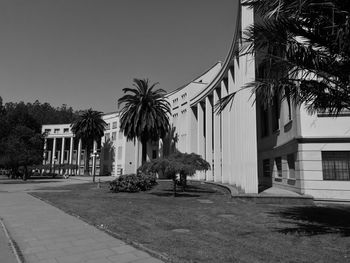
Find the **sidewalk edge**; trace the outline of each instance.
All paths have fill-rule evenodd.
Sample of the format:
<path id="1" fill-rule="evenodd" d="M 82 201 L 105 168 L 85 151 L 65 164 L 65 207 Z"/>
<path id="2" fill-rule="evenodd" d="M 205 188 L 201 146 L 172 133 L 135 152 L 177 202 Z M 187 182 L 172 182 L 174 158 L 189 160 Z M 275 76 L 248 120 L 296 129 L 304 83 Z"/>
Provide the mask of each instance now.
<path id="1" fill-rule="evenodd" d="M 25 263 L 25 261 L 21 251 L 19 247 L 15 241 L 11 236 L 5 224 L 4 223 L 2 218 L 0 218 L 0 222 L 1 226 L 2 227 L 9 242 L 11 248 L 13 252 L 18 263 Z"/>

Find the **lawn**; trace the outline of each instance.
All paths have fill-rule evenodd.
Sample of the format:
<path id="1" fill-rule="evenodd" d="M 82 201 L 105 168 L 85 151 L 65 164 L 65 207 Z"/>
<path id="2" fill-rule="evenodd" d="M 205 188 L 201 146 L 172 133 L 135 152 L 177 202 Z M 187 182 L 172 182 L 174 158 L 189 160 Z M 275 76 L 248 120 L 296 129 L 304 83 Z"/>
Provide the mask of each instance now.
<path id="1" fill-rule="evenodd" d="M 39 192 L 32 194 L 48 201 L 65 211 L 76 214 L 96 225 L 103 225 L 123 239 L 137 242 L 142 244 L 146 247 L 166 255 L 173 262 L 332 262 L 350 262 L 350 206 L 296 206 L 255 204 L 249 201 L 231 199 L 227 191 L 221 187 L 190 181 L 189 190 L 174 199 L 171 191 L 172 187 L 171 182 L 162 181 L 152 191 L 141 193 L 110 193 L 106 182 L 98 190 L 94 184 L 73 185 L 53 188 L 58 189 L 72 190 L 67 192 Z"/>

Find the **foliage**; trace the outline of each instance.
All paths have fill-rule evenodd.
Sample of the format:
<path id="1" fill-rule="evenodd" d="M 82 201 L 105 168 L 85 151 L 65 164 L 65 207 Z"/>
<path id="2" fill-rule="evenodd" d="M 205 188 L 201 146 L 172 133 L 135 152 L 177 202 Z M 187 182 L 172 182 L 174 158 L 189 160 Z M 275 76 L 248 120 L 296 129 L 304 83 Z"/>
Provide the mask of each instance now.
<path id="1" fill-rule="evenodd" d="M 247 84 L 241 89 L 252 88 L 265 106 L 272 104 L 275 96 L 282 100 L 291 100 L 297 105 L 304 103 L 310 112 L 323 111 L 337 115 L 344 109 L 350 109 L 350 102 L 349 98 L 350 86 L 350 1 L 334 0 L 328 1 L 320 0 L 247 0 L 242 3 L 253 8 L 259 19 L 252 25 L 246 29 L 241 40 L 243 44 L 240 51 L 241 55 L 254 55 L 258 62 L 258 74 L 255 81 Z M 221 104 L 215 105 L 220 111 L 232 101 L 236 93 L 232 93 L 222 99 Z"/>
<path id="2" fill-rule="evenodd" d="M 176 127 L 174 127 L 173 124 L 162 140 L 163 142 L 163 156 L 167 157 L 168 156 L 176 152 L 176 144 L 178 141 L 178 135 L 176 132 Z"/>
<path id="3" fill-rule="evenodd" d="M 89 176 L 89 162 L 88 162 L 93 144 L 94 141 L 98 141 L 104 134 L 105 128 L 107 124 L 102 118 L 102 112 L 96 111 L 90 109 L 83 111 L 75 121 L 71 125 L 71 129 L 77 139 L 81 139 L 83 144 L 85 147 L 85 161 L 84 174 Z M 93 181 L 95 181 L 95 175 L 93 175 Z"/>
<path id="4" fill-rule="evenodd" d="M 186 186 L 187 176 L 193 176 L 196 171 L 205 171 L 210 169 L 210 164 L 199 155 L 194 153 L 187 153 L 177 152 L 167 157 L 159 158 L 143 164 L 139 169 L 140 172 L 151 174 L 164 174 L 167 178 L 172 179 L 174 184 L 173 187 L 174 191 L 174 195 L 176 195 L 176 185 L 178 182 L 177 175 L 181 176 L 180 177 L 180 182 L 184 191 Z"/>
<path id="5" fill-rule="evenodd" d="M 65 123 L 70 122 L 75 118 L 75 114 L 72 108 L 65 105 L 59 108 L 55 108 L 47 103 L 42 104 L 38 100 L 33 103 L 15 102 L 10 102 L 3 104 L 1 96 L 0 98 L 0 166 L 11 169 L 13 174 L 18 174 L 19 167 L 23 166 L 24 171 L 28 176 L 28 166 L 33 165 L 38 165 L 42 162 L 43 150 L 43 136 L 41 133 L 41 124 L 60 123 Z"/>
<path id="6" fill-rule="evenodd" d="M 156 180 L 156 176 L 152 174 L 150 175 L 142 173 L 138 173 L 136 176 L 136 174 L 132 174 L 122 175 L 110 183 L 110 191 L 115 192 L 134 192 L 145 191 L 150 190 L 153 186 L 157 184 Z"/>
<path id="7" fill-rule="evenodd" d="M 169 129 L 169 123 L 170 105 L 164 96 L 166 92 L 162 89 L 154 89 L 158 83 L 150 85 L 148 79 L 134 79 L 133 88 L 124 88 L 122 92 L 128 93 L 118 100 L 118 107 L 123 106 L 120 113 L 120 128 L 128 140 L 133 140 L 138 139 L 142 144 L 142 161 L 145 162 L 147 150 L 146 150 L 148 140 L 157 141 L 165 136 Z"/>
<path id="8" fill-rule="evenodd" d="M 42 153 L 43 149 L 44 139 L 42 135 L 27 127 L 19 125 L 12 129 L 11 134 L 1 140 L 1 145 L 0 164 L 8 168 L 11 168 L 15 173 L 20 166 L 23 166 L 25 171 L 25 175 L 28 175 L 28 166 L 31 165 L 41 163 L 43 154 Z"/>

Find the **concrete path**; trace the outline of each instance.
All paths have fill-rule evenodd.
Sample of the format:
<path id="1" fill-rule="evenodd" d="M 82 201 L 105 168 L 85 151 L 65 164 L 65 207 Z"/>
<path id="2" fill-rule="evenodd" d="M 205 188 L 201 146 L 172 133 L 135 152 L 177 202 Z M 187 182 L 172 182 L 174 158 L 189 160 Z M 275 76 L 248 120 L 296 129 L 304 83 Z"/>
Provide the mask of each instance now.
<path id="1" fill-rule="evenodd" d="M 0 253 L 1 263 L 18 263 L 16 256 L 14 253 L 13 249 L 11 247 L 10 241 L 8 236 L 6 235 L 5 230 L 1 224 L 0 229 Z"/>
<path id="2" fill-rule="evenodd" d="M 122 241 L 112 237 L 100 230 L 42 201 L 31 196 L 23 191 L 29 191 L 28 186 L 23 189 L 15 188 L 11 188 L 11 192 L 4 192 L 6 186 L 0 184 L 0 214 L 12 237 L 18 245 L 26 261 L 36 263 L 73 263 L 77 262 L 92 263 L 107 263 L 118 262 L 122 263 L 127 262 L 157 263 L 162 262 L 146 253 L 126 244 Z"/>

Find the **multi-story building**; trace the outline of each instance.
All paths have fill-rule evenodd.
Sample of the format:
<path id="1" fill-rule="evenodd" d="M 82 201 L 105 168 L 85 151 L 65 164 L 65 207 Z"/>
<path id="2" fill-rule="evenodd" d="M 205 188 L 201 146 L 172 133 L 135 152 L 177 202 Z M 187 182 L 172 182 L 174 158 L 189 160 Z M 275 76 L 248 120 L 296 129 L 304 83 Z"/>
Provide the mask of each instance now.
<path id="1" fill-rule="evenodd" d="M 177 148 L 183 152 L 194 152 L 200 155 L 210 163 L 211 171 L 196 173 L 195 179 L 231 184 L 245 193 L 259 193 L 259 187 L 277 187 L 303 194 L 311 195 L 318 199 L 350 200 L 350 140 L 349 113 L 344 113 L 336 118 L 330 117 L 323 113 L 309 114 L 303 105 L 295 106 L 286 100 L 267 109 L 262 108 L 258 97 L 255 104 L 255 95 L 248 89 L 240 89 L 255 79 L 259 66 L 256 58 L 250 55 L 239 55 L 241 42 L 238 40 L 242 31 L 254 22 L 254 10 L 240 6 L 237 0 L 235 21 L 236 29 L 231 48 L 225 61 L 217 63 L 207 71 L 186 85 L 167 94 L 167 98 L 171 106 L 170 122 L 175 126 L 178 137 Z M 119 129 L 119 113 L 104 114 L 104 119 L 109 123 L 100 147 L 101 163 L 96 162 L 101 174 L 110 172 L 114 175 L 135 172 L 141 161 L 141 145 L 137 142 L 127 142 Z M 69 125 L 44 125 L 43 131 L 50 129 L 46 145 L 46 162 L 77 163 L 82 171 L 83 154 L 81 144 L 73 138 Z M 220 114 L 216 114 L 215 107 L 220 99 L 237 91 L 232 103 Z M 148 159 L 158 157 L 158 143 L 152 143 L 148 149 Z"/>
<path id="2" fill-rule="evenodd" d="M 179 138 L 178 149 L 185 152 L 197 152 L 211 164 L 212 170 L 196 174 L 196 179 L 232 184 L 245 193 L 258 193 L 259 188 L 276 187 L 304 194 L 312 195 L 317 199 L 325 199 L 350 200 L 350 141 L 349 112 L 344 112 L 337 118 L 331 117 L 323 113 L 311 114 L 307 112 L 304 105 L 296 106 L 290 101 L 276 102 L 273 106 L 267 109 L 263 108 L 258 97 L 255 104 L 255 95 L 249 90 L 239 90 L 247 83 L 254 80 L 259 68 L 258 59 L 247 55 L 237 55 L 240 48 L 239 36 L 243 30 L 254 22 L 254 11 L 237 5 L 236 31 L 232 46 L 225 62 L 217 65 L 191 83 L 170 93 L 168 97 L 172 108 L 171 122 L 176 128 Z M 238 90 L 232 103 L 220 115 L 216 114 L 213 106 L 217 104 L 219 99 Z M 208 79 L 201 86 L 196 88 L 191 87 L 204 77 Z"/>
<path id="3" fill-rule="evenodd" d="M 95 167 L 95 175 L 105 175 L 110 174 L 114 176 L 130 173 L 134 173 L 140 164 L 141 156 L 141 152 L 140 143 L 136 140 L 135 142 L 131 141 L 127 141 L 119 127 L 119 112 L 103 114 L 103 118 L 107 124 L 104 135 L 101 140 L 94 143 L 92 152 L 88 159 L 90 166 L 91 173 Z M 46 134 L 43 164 L 50 164 L 52 168 L 58 167 L 62 164 L 74 164 L 78 169 L 74 169 L 70 172 L 82 175 L 84 171 L 84 163 L 86 159 L 84 151 L 84 146 L 81 140 L 76 140 L 71 130 L 70 124 L 51 124 L 42 126 L 42 132 Z M 158 158 L 158 144 L 149 143 L 148 158 Z"/>

